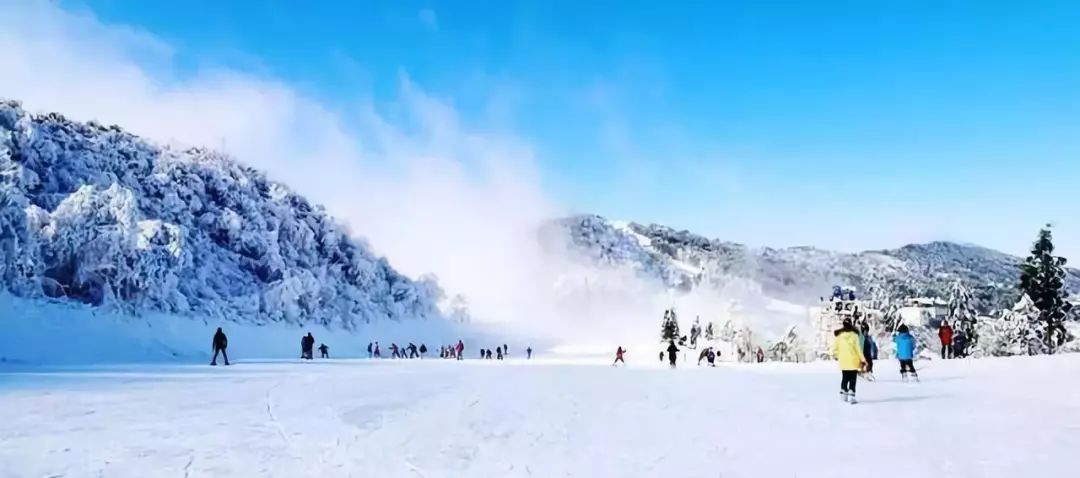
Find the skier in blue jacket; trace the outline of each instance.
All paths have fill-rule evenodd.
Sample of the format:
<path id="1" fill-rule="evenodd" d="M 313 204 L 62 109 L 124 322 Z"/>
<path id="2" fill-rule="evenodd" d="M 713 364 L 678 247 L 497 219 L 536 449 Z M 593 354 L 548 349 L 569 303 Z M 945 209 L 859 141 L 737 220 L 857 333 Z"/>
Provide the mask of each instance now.
<path id="1" fill-rule="evenodd" d="M 908 381 L 908 372 L 918 382 L 918 376 L 913 364 L 915 354 L 916 344 L 915 338 L 911 335 L 906 325 L 901 325 L 898 329 L 897 333 L 893 338 L 896 348 L 896 356 L 900 363 L 902 379 Z"/>

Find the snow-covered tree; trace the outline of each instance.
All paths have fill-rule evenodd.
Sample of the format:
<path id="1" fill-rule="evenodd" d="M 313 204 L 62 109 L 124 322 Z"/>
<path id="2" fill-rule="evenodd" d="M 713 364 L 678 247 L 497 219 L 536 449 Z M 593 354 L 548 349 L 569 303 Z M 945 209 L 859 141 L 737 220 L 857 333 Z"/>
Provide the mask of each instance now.
<path id="1" fill-rule="evenodd" d="M 159 311 L 253 322 L 315 323 L 345 327 L 382 320 L 418 319 L 441 316 L 436 306 L 441 293 L 433 282 L 411 280 L 399 273 L 315 205 L 260 173 L 218 154 L 200 149 L 178 150 L 150 144 L 118 128 L 72 122 L 59 115 L 30 116 L 16 102 L 0 102 L 0 289 L 19 295 L 51 297 L 122 309 L 132 313 Z"/>
<path id="2" fill-rule="evenodd" d="M 704 336 L 706 341 L 712 342 L 715 338 L 713 327 L 713 323 L 711 321 L 706 324 L 705 332 L 704 330 Z"/>
<path id="3" fill-rule="evenodd" d="M 976 323 L 977 333 L 981 340 L 972 347 L 973 355 L 980 356 L 999 356 L 1026 355 L 1030 353 L 1033 345 L 1038 346 L 1040 339 L 1036 332 L 1039 327 L 1039 312 L 1030 298 L 1024 295 L 1012 309 L 1004 311 L 997 318 L 985 318 Z"/>
<path id="4" fill-rule="evenodd" d="M 1050 225 L 1041 230 L 1029 256 L 1021 266 L 1020 288 L 1031 300 L 1039 312 L 1038 317 L 1041 326 L 1038 332 L 1043 343 L 1032 345 L 1031 353 L 1051 353 L 1059 346 L 1063 344 L 1067 337 L 1063 322 L 1070 312 L 1072 306 L 1067 299 L 1068 295 L 1064 288 L 1066 258 L 1053 255 L 1054 249 Z"/>
<path id="5" fill-rule="evenodd" d="M 665 310 L 664 317 L 662 324 L 661 339 L 665 341 L 679 340 L 680 336 L 676 312 L 672 309 Z"/>
<path id="6" fill-rule="evenodd" d="M 958 332 L 962 332 L 967 336 L 968 342 L 968 347 L 974 346 L 978 339 L 978 335 L 976 329 L 977 314 L 973 304 L 973 296 L 971 292 L 962 282 L 957 280 L 950 289 L 948 303 L 948 320 Z"/>
<path id="7" fill-rule="evenodd" d="M 690 333 L 690 344 L 691 348 L 696 348 L 697 342 L 701 333 L 700 318 L 699 316 L 695 317 L 695 321 L 692 325 Z"/>
<path id="8" fill-rule="evenodd" d="M 805 352 L 805 346 L 798 334 L 796 326 L 791 326 L 784 335 L 768 347 L 767 353 L 771 361 L 795 362 L 799 362 L 803 361 Z"/>

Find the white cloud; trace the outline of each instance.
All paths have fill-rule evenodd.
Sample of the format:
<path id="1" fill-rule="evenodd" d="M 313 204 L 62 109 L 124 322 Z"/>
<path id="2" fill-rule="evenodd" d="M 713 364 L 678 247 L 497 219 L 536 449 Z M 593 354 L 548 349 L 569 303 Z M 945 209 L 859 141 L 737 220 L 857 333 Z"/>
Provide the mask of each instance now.
<path id="1" fill-rule="evenodd" d="M 434 10 L 427 8 L 419 10 L 418 18 L 423 25 L 433 31 L 438 31 L 439 27 L 437 15 Z"/>

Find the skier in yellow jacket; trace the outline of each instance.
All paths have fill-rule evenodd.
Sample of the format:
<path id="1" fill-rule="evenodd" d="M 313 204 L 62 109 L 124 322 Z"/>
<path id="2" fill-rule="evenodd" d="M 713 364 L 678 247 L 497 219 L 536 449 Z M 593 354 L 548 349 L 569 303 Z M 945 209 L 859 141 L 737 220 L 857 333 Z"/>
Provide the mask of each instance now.
<path id="1" fill-rule="evenodd" d="M 835 338 L 833 346 L 833 354 L 837 359 L 842 372 L 841 391 L 841 399 L 852 404 L 856 403 L 856 383 L 858 375 L 865 365 L 865 361 L 858 331 L 853 326 L 850 319 L 844 319 L 842 328 L 834 332 Z"/>

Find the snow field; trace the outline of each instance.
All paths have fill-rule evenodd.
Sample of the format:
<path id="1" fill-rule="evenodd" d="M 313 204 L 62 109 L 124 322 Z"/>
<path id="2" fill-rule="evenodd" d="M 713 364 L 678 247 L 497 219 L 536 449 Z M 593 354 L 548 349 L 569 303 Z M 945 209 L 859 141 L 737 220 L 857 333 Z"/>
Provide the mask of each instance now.
<path id="1" fill-rule="evenodd" d="M 922 384 L 900 383 L 894 361 L 879 361 L 877 383 L 859 382 L 860 405 L 843 404 L 838 397 L 839 375 L 833 364 L 722 365 L 714 369 L 689 365 L 675 370 L 632 356 L 628 368 L 609 367 L 609 358 L 490 361 L 383 361 L 247 362 L 226 368 L 187 364 L 0 372 L 0 476 L 214 476 L 549 477 L 553 476 L 808 477 L 850 476 L 863 470 L 878 477 L 948 476 L 953 477 L 1074 476 L 1080 461 L 1080 386 L 1073 378 L 1080 372 L 1080 355 L 922 363 Z"/>

